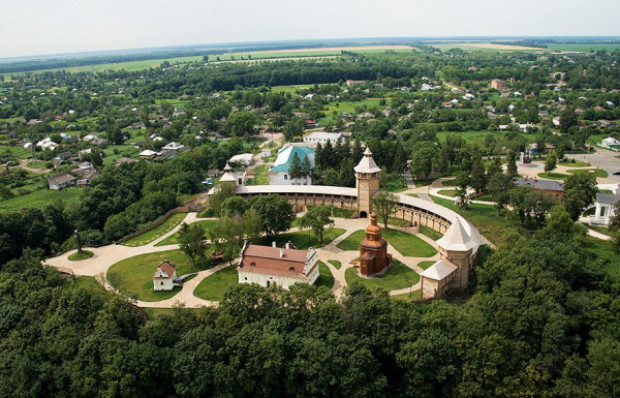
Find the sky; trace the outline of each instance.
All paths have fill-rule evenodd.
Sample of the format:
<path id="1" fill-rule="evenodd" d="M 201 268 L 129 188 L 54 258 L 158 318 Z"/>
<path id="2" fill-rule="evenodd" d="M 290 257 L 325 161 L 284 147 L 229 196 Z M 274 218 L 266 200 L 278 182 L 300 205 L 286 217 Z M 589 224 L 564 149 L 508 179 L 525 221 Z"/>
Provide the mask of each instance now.
<path id="1" fill-rule="evenodd" d="M 620 36 L 620 25 L 616 22 L 620 13 L 620 1 L 615 0 L 355 0 L 155 0 L 0 0 L 0 58 L 35 55 L 181 45 L 339 38 L 385 37 L 486 36 Z"/>

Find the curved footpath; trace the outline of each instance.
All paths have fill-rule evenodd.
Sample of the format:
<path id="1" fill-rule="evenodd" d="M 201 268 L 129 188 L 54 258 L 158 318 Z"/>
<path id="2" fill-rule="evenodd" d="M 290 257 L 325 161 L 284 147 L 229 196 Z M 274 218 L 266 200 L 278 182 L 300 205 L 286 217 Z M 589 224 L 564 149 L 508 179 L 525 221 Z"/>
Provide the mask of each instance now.
<path id="1" fill-rule="evenodd" d="M 94 253 L 93 257 L 80 261 L 70 261 L 67 257 L 76 250 L 46 260 L 45 264 L 52 267 L 70 269 L 78 276 L 87 276 L 96 277 L 99 282 L 104 281 L 104 287 L 109 290 L 115 290 L 101 276 L 105 276 L 109 268 L 118 262 L 128 258 L 143 254 L 178 249 L 180 245 L 155 246 L 156 244 L 177 232 L 180 228 L 180 224 L 164 235 L 144 246 L 132 247 L 114 244 L 98 248 L 87 248 Z M 344 229 L 344 233 L 325 246 L 316 249 L 320 259 L 330 270 L 334 278 L 333 294 L 339 298 L 347 285 L 345 277 L 346 270 L 353 267 L 352 261 L 360 255 L 355 249 L 347 251 L 339 249 L 337 245 L 356 231 L 365 229 L 368 224 L 368 219 L 349 219 L 335 218 L 334 227 Z M 213 307 L 218 305 L 218 301 L 209 301 L 194 296 L 193 292 L 202 280 L 227 266 L 225 263 L 207 270 L 198 272 L 196 276 L 184 284 L 182 289 L 174 296 L 168 299 L 154 302 L 136 301 L 136 305 L 142 307 L 165 308 L 171 308 L 182 304 L 187 307 L 194 308 L 204 306 Z M 408 257 L 401 254 L 390 244 L 388 250 L 398 260 L 418 274 L 424 271 L 417 265 L 424 261 L 436 261 L 440 258 L 438 253 L 431 257 Z M 420 282 L 406 288 L 390 291 L 389 295 L 395 295 L 407 293 L 420 289 Z M 197 213 L 188 213 L 183 222 L 190 224 L 194 222 L 205 220 L 197 217 Z M 437 245 L 433 240 L 417 232 L 416 236 L 437 249 Z M 336 269 L 328 260 L 335 260 L 341 262 L 341 269 Z M 409 232 L 406 228 L 393 228 Z M 300 228 L 293 228 L 289 231 L 298 231 Z"/>

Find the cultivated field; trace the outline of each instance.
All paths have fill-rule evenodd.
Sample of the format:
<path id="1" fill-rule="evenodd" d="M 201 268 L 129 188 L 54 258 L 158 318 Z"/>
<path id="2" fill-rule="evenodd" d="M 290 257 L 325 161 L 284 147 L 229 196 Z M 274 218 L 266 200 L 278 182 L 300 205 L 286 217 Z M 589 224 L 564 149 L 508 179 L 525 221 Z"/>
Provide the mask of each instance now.
<path id="1" fill-rule="evenodd" d="M 332 47 L 258 51 L 219 54 L 209 55 L 209 62 L 217 62 L 218 56 L 220 61 L 247 61 L 248 55 L 253 60 L 296 59 L 305 59 L 311 57 L 334 57 L 340 55 L 342 50 L 349 51 L 368 53 L 388 51 L 411 51 L 415 49 L 405 45 L 378 45 L 372 46 Z M 118 70 L 136 71 L 159 67 L 162 63 L 167 61 L 172 65 L 185 63 L 202 62 L 202 56 L 192 56 L 190 57 L 181 57 L 113 63 L 109 63 L 52 69 L 48 69 L 33 71 L 32 73 L 63 70 L 74 73 L 83 72 L 97 72 L 109 70 L 115 71 Z M 7 78 L 11 75 L 18 75 L 25 72 L 5 73 Z M 242 56 L 245 60 L 241 60 Z"/>
<path id="2" fill-rule="evenodd" d="M 490 43 L 444 43 L 440 44 L 430 44 L 434 47 L 438 48 L 442 50 L 447 50 L 457 48 L 461 49 L 465 51 L 544 51 L 545 49 L 534 47 L 525 46 L 509 45 L 498 44 Z"/>

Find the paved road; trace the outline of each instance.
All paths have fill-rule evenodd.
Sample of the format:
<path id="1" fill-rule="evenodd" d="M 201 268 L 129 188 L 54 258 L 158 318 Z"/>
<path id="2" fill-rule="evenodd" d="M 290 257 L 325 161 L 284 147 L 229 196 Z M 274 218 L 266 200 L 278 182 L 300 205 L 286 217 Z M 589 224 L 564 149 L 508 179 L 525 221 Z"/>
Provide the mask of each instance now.
<path id="1" fill-rule="evenodd" d="M 574 155 L 570 154 L 565 157 L 581 161 L 585 161 L 589 163 L 593 166 L 604 170 L 609 173 L 609 177 L 605 179 L 599 179 L 599 182 L 604 183 L 611 183 L 613 182 L 620 183 L 620 175 L 613 175 L 614 172 L 620 172 L 620 160 L 618 157 L 620 154 L 616 152 L 599 148 L 596 148 L 596 152 L 592 154 L 578 154 Z"/>

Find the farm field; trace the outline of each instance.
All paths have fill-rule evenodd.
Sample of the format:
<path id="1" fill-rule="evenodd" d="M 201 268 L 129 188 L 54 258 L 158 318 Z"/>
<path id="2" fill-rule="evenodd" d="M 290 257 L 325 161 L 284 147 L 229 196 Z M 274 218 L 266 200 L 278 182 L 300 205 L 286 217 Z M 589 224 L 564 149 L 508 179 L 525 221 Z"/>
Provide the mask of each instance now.
<path id="1" fill-rule="evenodd" d="M 437 132 L 436 136 L 440 143 L 445 144 L 448 136 L 453 134 L 461 137 L 468 143 L 472 144 L 476 143 L 482 145 L 484 143 L 486 136 L 491 135 L 498 140 L 504 138 L 507 134 L 506 132 L 492 131 L 487 131 L 485 130 L 481 131 L 468 130 L 464 131 L 441 131 Z M 520 137 L 524 138 L 528 144 L 534 142 L 536 138 L 534 134 L 521 134 Z"/>
<path id="2" fill-rule="evenodd" d="M 256 60 L 277 58 L 331 56 L 336 56 L 340 55 L 342 50 L 359 52 L 364 53 L 372 53 L 388 51 L 395 51 L 399 52 L 408 51 L 413 51 L 413 47 L 402 45 L 379 45 L 375 46 L 332 47 L 260 51 L 215 54 L 209 55 L 209 61 L 214 62 L 219 57 L 219 61 L 233 61 L 238 60 L 242 57 L 247 59 L 250 55 L 252 60 Z M 136 71 L 160 67 L 163 62 L 168 62 L 172 65 L 184 63 L 202 62 L 202 56 L 191 56 L 189 57 L 179 57 L 134 61 L 115 63 L 110 63 L 38 70 L 30 73 L 37 73 L 62 70 L 73 73 L 86 72 L 119 71 L 117 70 Z M 16 72 L 1 74 L 6 76 L 22 74 L 26 72 Z"/>
<path id="3" fill-rule="evenodd" d="M 478 42 L 472 43 L 461 42 L 459 43 L 451 43 L 431 44 L 432 46 L 440 49 L 443 51 L 456 48 L 461 49 L 465 51 L 541 51 L 546 49 L 526 46 L 506 45 L 490 43 L 482 43 Z"/>
<path id="4" fill-rule="evenodd" d="M 549 43 L 547 49 L 547 50 L 568 51 L 590 52 L 590 50 L 598 51 L 600 50 L 613 51 L 620 48 L 620 42 L 616 43 L 571 43 L 573 44 L 565 43 Z"/>
<path id="5" fill-rule="evenodd" d="M 79 202 L 79 197 L 82 191 L 80 188 L 70 188 L 59 191 L 51 190 L 44 188 L 25 195 L 17 196 L 6 200 L 0 201 L 0 211 L 4 211 L 17 210 L 23 208 L 30 207 L 41 208 L 47 205 L 60 201 L 62 201 L 66 204 L 71 204 Z"/>

